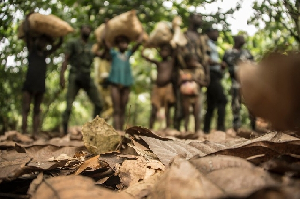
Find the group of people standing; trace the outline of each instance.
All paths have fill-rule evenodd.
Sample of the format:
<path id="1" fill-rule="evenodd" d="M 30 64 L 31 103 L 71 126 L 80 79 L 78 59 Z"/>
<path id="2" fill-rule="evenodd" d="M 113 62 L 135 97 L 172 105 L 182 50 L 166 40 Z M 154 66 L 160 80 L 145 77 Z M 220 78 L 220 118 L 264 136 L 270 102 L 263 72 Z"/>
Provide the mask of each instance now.
<path id="1" fill-rule="evenodd" d="M 184 46 L 175 46 L 168 43 L 163 44 L 158 48 L 161 59 L 160 61 L 147 57 L 142 49 L 142 57 L 157 66 L 157 78 L 151 92 L 151 100 L 152 108 L 150 118 L 150 128 L 153 128 L 157 113 L 161 107 L 165 107 L 166 121 L 166 127 L 171 127 L 172 121 L 170 114 L 170 107 L 175 106 L 173 125 L 179 131 L 182 119 L 187 132 L 190 115 L 190 110 L 192 106 L 195 120 L 195 132 L 200 131 L 201 87 L 207 87 L 207 109 L 204 121 L 204 133 L 210 133 L 211 121 L 214 109 L 218 108 L 217 130 L 225 131 L 225 106 L 227 101 L 221 81 L 226 68 L 228 68 L 232 81 L 232 106 L 234 117 L 233 126 L 236 131 L 240 126 L 241 97 L 239 91 L 240 86 L 234 74 L 239 60 L 253 60 L 251 53 L 243 47 L 245 40 L 242 36 L 234 36 L 234 47 L 226 52 L 222 60 L 219 56 L 217 49 L 218 30 L 214 29 L 203 30 L 199 34 L 202 24 L 202 15 L 196 14 L 190 14 L 188 28 L 184 34 L 188 43 Z M 65 88 L 65 72 L 70 64 L 67 92 L 67 105 L 62 118 L 63 133 L 68 134 L 68 124 L 74 100 L 80 89 L 84 89 L 95 107 L 93 116 L 100 115 L 103 110 L 103 93 L 98 92 L 95 83 L 91 77 L 91 67 L 95 57 L 111 60 L 111 68 L 109 74 L 101 83 L 105 87 L 109 86 L 113 108 L 113 125 L 116 130 L 123 130 L 126 107 L 128 102 L 131 86 L 135 84 L 129 59 L 143 43 L 143 32 L 139 37 L 134 45 L 130 50 L 128 47 L 131 41 L 125 35 L 119 35 L 112 44 L 106 41 L 103 34 L 103 49 L 92 50 L 92 43 L 88 42 L 92 28 L 87 25 L 80 27 L 81 33 L 80 38 L 71 40 L 67 45 L 60 75 L 60 87 Z M 55 51 L 62 43 L 62 37 L 58 44 L 54 44 L 53 40 L 45 35 L 35 38 L 31 38 L 28 26 L 24 31 L 26 35 L 29 53 L 28 59 L 29 63 L 27 74 L 23 90 L 23 112 L 22 132 L 27 132 L 27 120 L 31 99 L 34 99 L 34 118 L 33 132 L 35 136 L 38 130 L 40 107 L 45 90 L 46 56 Z M 52 46 L 51 50 L 46 50 L 47 43 Z M 109 23 L 106 19 L 105 33 Z M 253 128 L 255 128 L 255 120 L 250 120 L 254 122 Z"/>

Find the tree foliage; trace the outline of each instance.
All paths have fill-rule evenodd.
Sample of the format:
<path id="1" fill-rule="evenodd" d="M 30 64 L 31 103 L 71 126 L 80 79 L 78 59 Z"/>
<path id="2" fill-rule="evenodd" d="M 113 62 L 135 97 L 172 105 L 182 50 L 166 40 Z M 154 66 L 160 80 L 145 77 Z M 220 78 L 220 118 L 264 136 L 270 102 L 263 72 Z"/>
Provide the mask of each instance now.
<path id="1" fill-rule="evenodd" d="M 253 5 L 254 13 L 253 17 L 248 21 L 251 23 L 260 28 L 264 28 L 264 33 L 268 38 L 272 38 L 272 44 L 278 48 L 290 49 L 295 46 L 299 48 L 300 38 L 300 20 L 299 16 L 300 12 L 300 2 L 297 0 L 264 0 L 262 1 L 255 1 Z"/>

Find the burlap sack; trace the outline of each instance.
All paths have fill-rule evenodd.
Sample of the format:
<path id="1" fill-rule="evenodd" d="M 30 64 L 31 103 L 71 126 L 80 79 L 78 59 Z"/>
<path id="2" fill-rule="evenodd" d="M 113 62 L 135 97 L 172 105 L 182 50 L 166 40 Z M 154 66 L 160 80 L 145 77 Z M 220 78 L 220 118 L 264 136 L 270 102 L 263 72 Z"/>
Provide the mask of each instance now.
<path id="1" fill-rule="evenodd" d="M 131 41 L 136 41 L 143 30 L 142 24 L 139 20 L 136 15 L 135 10 L 132 10 L 117 16 L 108 21 L 108 30 L 106 35 L 105 36 L 105 40 L 109 42 L 110 42 L 111 45 L 114 45 L 115 38 L 118 36 L 122 35 L 127 36 L 130 40 Z M 99 46 L 101 46 L 102 45 L 101 40 L 105 30 L 105 24 L 101 24 L 95 31 L 96 36 Z M 148 39 L 148 37 L 146 33 L 144 35 L 144 41 Z"/>
<path id="2" fill-rule="evenodd" d="M 102 47 L 102 41 L 101 41 L 104 34 L 105 29 L 105 25 L 104 23 L 102 24 L 95 30 L 95 34 L 98 46 L 100 48 L 101 45 Z"/>
<path id="3" fill-rule="evenodd" d="M 151 47 L 155 48 L 160 46 L 160 45 L 165 43 L 169 43 L 174 47 L 177 45 L 182 46 L 186 45 L 187 41 L 183 33 L 180 28 L 180 26 L 182 23 L 181 17 L 178 16 L 173 19 L 172 23 L 170 22 L 163 21 L 158 23 L 155 28 L 151 33 L 148 41 L 145 45 L 145 47 L 151 48 Z"/>
<path id="4" fill-rule="evenodd" d="M 30 28 L 30 30 L 33 36 L 34 35 L 45 34 L 51 37 L 59 37 L 64 36 L 74 31 L 74 29 L 66 22 L 56 16 L 51 14 L 49 15 L 45 15 L 38 13 L 34 13 L 29 16 Z M 18 29 L 18 37 L 22 39 L 24 37 L 24 33 L 23 28 L 24 22 L 22 22 Z"/>
<path id="5" fill-rule="evenodd" d="M 172 31 L 172 25 L 170 22 L 162 21 L 158 23 L 154 29 L 150 34 L 149 39 L 145 46 L 150 48 L 153 47 L 158 47 L 162 44 L 164 43 L 168 43 L 172 40 L 173 36 Z"/>

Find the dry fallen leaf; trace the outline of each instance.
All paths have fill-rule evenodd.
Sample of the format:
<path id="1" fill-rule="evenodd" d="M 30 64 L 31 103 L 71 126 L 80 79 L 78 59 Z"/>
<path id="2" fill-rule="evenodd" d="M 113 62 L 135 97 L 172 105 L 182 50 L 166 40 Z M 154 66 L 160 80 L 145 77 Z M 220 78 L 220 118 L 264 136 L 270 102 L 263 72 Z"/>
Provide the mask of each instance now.
<path id="1" fill-rule="evenodd" d="M 3 180 L 11 180 L 15 179 L 25 173 L 26 173 L 26 165 L 31 159 L 28 154 L 20 153 L 15 152 L 17 151 L 0 151 L 0 181 Z"/>
<path id="2" fill-rule="evenodd" d="M 199 140 L 180 140 L 176 138 L 189 138 L 188 134 L 175 135 L 166 137 L 161 137 L 153 133 L 148 129 L 140 127 L 130 127 L 122 141 L 119 133 L 106 134 L 105 128 L 110 132 L 116 132 L 99 118 L 94 120 L 96 125 L 92 124 L 85 126 L 90 128 L 89 135 L 97 135 L 91 139 L 102 150 L 113 151 L 109 153 L 98 153 L 94 156 L 87 152 L 81 141 L 71 141 L 69 135 L 62 138 L 55 138 L 51 140 L 39 140 L 33 143 L 19 144 L 12 140 L 10 146 L 6 138 L 0 141 L 0 146 L 15 150 L 7 151 L 0 151 L 0 185 L 18 186 L 17 180 L 24 179 L 23 192 L 5 191 L 5 187 L 0 187 L 0 198 L 7 193 L 12 194 L 16 193 L 21 195 L 10 195 L 16 197 L 27 197 L 26 192 L 32 179 L 36 176 L 37 171 L 44 171 L 44 175 L 40 174 L 32 183 L 28 193 L 33 198 L 66 198 L 70 197 L 91 198 L 132 198 L 241 198 L 263 198 L 270 197 L 289 198 L 294 191 L 297 196 L 296 188 L 300 186 L 299 174 L 300 144 L 300 139 L 280 132 L 272 132 L 253 139 L 245 139 L 240 137 L 235 133 L 215 131 L 209 135 L 205 135 L 201 132 L 197 134 Z M 98 185 L 114 190 L 122 190 L 120 193 L 101 188 L 94 185 Z M 121 150 L 115 151 L 117 145 Z M 274 187 L 270 190 L 263 187 Z M 88 146 L 95 149 L 96 145 Z M 105 126 L 98 127 L 99 123 Z M 109 145 L 106 141 L 112 141 Z"/>
<path id="3" fill-rule="evenodd" d="M 136 160 L 125 160 L 117 170 L 116 172 L 120 177 L 121 182 L 125 187 L 129 187 L 145 179 L 145 180 L 149 178 L 158 172 L 160 172 L 164 170 L 165 166 L 160 162 L 156 160 L 152 160 L 148 161 L 143 158 L 144 157 L 140 157 Z"/>
<path id="4" fill-rule="evenodd" d="M 22 134 L 16 131 L 8 131 L 7 133 L 6 131 L 4 136 L 0 136 L 0 142 L 5 141 L 13 141 L 18 143 L 29 144 L 27 143 L 32 143 L 33 141 L 29 136 L 25 135 Z"/>
<path id="5" fill-rule="evenodd" d="M 175 158 L 170 168 L 165 171 L 161 178 L 156 184 L 151 195 L 154 198 L 218 198 L 228 196 L 240 196 L 244 197 L 261 188 L 267 186 L 275 186 L 279 185 L 268 173 L 261 168 L 255 166 L 240 158 L 221 156 L 214 156 L 212 157 L 208 157 L 196 159 L 189 161 L 179 158 Z"/>
<path id="6" fill-rule="evenodd" d="M 300 141 L 280 142 L 258 141 L 260 142 L 254 142 L 246 145 L 242 145 L 238 147 L 229 148 L 227 149 L 221 150 L 215 153 L 215 154 L 224 155 L 229 155 L 243 158 L 253 163 L 258 164 L 269 160 L 280 155 L 289 154 L 293 154 L 300 155 Z"/>
<path id="7" fill-rule="evenodd" d="M 99 161 L 104 164 L 108 164 L 111 169 L 115 169 L 116 164 L 118 164 L 122 163 L 125 159 L 126 158 L 120 157 L 118 153 L 112 152 L 114 153 L 101 154 L 99 158 Z"/>
<path id="8" fill-rule="evenodd" d="M 157 135 L 150 130 L 149 129 L 137 126 L 135 126 L 128 128 L 126 131 L 126 133 L 132 136 L 136 136 L 134 135 L 141 136 L 145 136 L 154 138 L 162 140 L 169 140 L 171 139 L 161 137 Z"/>
<path id="9" fill-rule="evenodd" d="M 265 186 L 272 186 L 279 185 L 268 173 L 261 168 L 255 167 L 251 168 L 247 167 L 229 167 L 227 168 L 215 170 L 205 175 L 208 179 L 218 187 L 222 189 L 228 195 L 246 196 L 258 189 Z M 240 164 L 243 166 L 245 164 Z"/>
<path id="10" fill-rule="evenodd" d="M 85 148 L 81 147 L 77 148 L 78 147 L 59 147 L 51 145 L 35 145 L 27 147 L 23 147 L 19 145 L 16 144 L 16 150 L 21 153 L 25 153 L 30 157 L 33 159 L 25 166 L 31 167 L 33 169 L 44 170 L 48 170 L 64 166 L 68 161 L 73 160 L 74 155 L 77 151 L 81 151 Z M 62 158 L 58 161 L 53 161 L 57 160 L 57 158 Z"/>
<path id="11" fill-rule="evenodd" d="M 164 172 L 155 185 L 150 195 L 150 198 L 170 198 L 174 199 L 189 198 L 193 199 L 194 198 L 215 198 L 223 196 L 223 190 L 215 185 L 196 169 L 194 167 L 192 164 L 185 160 L 180 158 L 176 158 L 169 169 Z"/>
<path id="12" fill-rule="evenodd" d="M 11 141 L 4 141 L 0 142 L 0 150 L 10 150 L 14 149 L 15 145 L 15 142 Z"/>
<path id="13" fill-rule="evenodd" d="M 80 166 L 75 173 L 75 175 L 78 175 L 87 169 L 91 169 L 96 170 L 105 166 L 106 167 L 109 165 L 101 165 L 99 161 L 98 162 L 99 155 L 96 156 L 91 158 L 87 160 L 82 164 Z"/>
<path id="14" fill-rule="evenodd" d="M 274 173 L 290 176 L 295 177 L 300 177 L 300 156 L 298 155 L 282 155 L 278 157 L 276 157 L 268 161 L 263 163 L 261 166 L 266 170 L 270 171 Z"/>
<path id="15" fill-rule="evenodd" d="M 187 158 L 185 159 L 189 159 L 196 155 L 198 155 L 202 156 L 206 155 L 205 151 L 201 151 L 201 146 L 196 146 L 200 148 L 197 148 L 192 145 L 180 140 L 170 140 L 166 141 L 157 139 L 150 137 L 144 136 L 140 136 L 149 146 L 149 147 L 164 165 L 169 165 L 170 162 L 177 156 L 181 156 Z M 196 142 L 190 142 L 196 145 L 197 145 Z M 200 142 L 198 143 L 202 146 L 206 144 L 201 144 Z M 211 150 L 210 152 L 215 152 L 215 150 Z M 208 146 L 204 148 L 207 148 L 212 149 Z"/>
<path id="16" fill-rule="evenodd" d="M 47 179 L 43 179 L 41 176 L 32 182 L 33 186 L 32 186 L 28 193 L 30 194 L 32 199 L 37 199 L 41 198 L 46 199 L 60 198 L 64 199 L 83 198 L 101 198 L 120 199 L 118 198 L 127 199 L 133 199 L 130 195 L 123 192 L 122 193 L 114 192 L 110 190 L 103 188 L 98 187 L 95 185 L 93 180 L 87 177 L 70 175 L 72 176 L 60 176 Z"/>
<path id="17" fill-rule="evenodd" d="M 164 172 L 160 172 L 156 173 L 150 177 L 141 181 L 130 186 L 126 189 L 123 191 L 131 195 L 135 198 L 141 199 L 148 198 L 155 184 L 159 182 L 160 177 L 163 173 Z"/>
<path id="18" fill-rule="evenodd" d="M 191 162 L 197 170 L 204 174 L 207 174 L 217 170 L 219 170 L 231 168 L 238 168 L 242 167 L 243 168 L 247 168 L 251 169 L 255 167 L 250 163 L 240 158 L 230 156 L 216 155 L 218 156 L 212 155 L 210 156 L 199 158 L 194 158 L 190 160 L 190 164 Z"/>
<path id="19" fill-rule="evenodd" d="M 120 134 L 110 125 L 106 123 L 104 119 L 98 116 L 91 122 L 89 122 L 85 124 L 82 128 L 83 140 L 86 147 L 91 153 L 96 154 L 96 155 L 110 152 L 117 151 L 121 144 L 122 138 Z"/>

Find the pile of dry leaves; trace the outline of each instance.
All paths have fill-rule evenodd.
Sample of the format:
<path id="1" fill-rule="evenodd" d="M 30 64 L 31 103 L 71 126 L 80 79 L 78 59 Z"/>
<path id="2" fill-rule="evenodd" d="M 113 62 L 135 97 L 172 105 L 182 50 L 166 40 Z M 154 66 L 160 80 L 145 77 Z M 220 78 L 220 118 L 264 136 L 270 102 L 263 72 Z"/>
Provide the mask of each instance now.
<path id="1" fill-rule="evenodd" d="M 0 198 L 61 198 L 137 198 L 300 198 L 300 139 L 283 133 L 272 132 L 259 136 L 251 136 L 247 139 L 228 132 L 214 132 L 207 136 L 200 134 L 187 134 L 183 135 L 175 131 L 161 132 L 154 133 L 143 127 L 132 127 L 126 130 L 125 134 L 116 131 L 102 119 L 98 117 L 82 127 L 82 138 L 77 131 L 64 138 L 58 138 L 34 141 L 27 137 L 16 132 L 8 132 L 0 138 Z M 75 139 L 83 139 L 83 142 Z"/>

